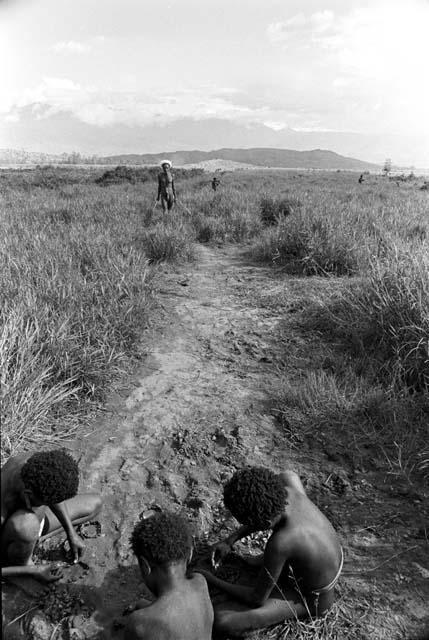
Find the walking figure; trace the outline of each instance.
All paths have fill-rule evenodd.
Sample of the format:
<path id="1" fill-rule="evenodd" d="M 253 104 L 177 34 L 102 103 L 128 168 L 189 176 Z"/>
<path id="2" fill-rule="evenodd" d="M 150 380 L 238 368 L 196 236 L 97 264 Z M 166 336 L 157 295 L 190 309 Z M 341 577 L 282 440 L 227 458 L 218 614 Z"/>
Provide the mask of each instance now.
<path id="1" fill-rule="evenodd" d="M 358 183 L 361 184 L 363 183 L 364 179 L 363 174 L 361 174 L 358 180 Z"/>
<path id="2" fill-rule="evenodd" d="M 173 175 L 171 171 L 172 163 L 168 160 L 163 160 L 160 164 L 162 170 L 158 175 L 158 187 L 157 202 L 161 201 L 162 208 L 164 213 L 168 210 L 169 211 L 173 208 L 176 198 L 174 179 Z"/>
<path id="3" fill-rule="evenodd" d="M 216 191 L 219 184 L 220 184 L 220 181 L 216 176 L 212 178 L 211 184 L 213 191 Z"/>

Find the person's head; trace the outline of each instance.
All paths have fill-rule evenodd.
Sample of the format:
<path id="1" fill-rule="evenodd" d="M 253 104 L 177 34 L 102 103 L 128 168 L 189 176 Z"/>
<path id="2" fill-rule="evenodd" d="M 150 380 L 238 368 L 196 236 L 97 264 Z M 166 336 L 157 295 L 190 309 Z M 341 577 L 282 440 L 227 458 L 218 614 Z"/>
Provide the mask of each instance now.
<path id="1" fill-rule="evenodd" d="M 246 467 L 237 471 L 224 486 L 224 504 L 231 513 L 240 523 L 254 527 L 260 531 L 274 526 L 284 512 L 287 501 L 287 495 L 283 484 L 278 476 L 268 469 L 261 467 Z"/>
<path id="2" fill-rule="evenodd" d="M 159 512 L 139 521 L 135 526 L 130 539 L 132 549 L 138 560 L 143 577 L 149 588 L 155 588 L 159 570 L 166 570 L 174 565 L 182 568 L 185 575 L 187 564 L 192 557 L 193 543 L 192 533 L 188 522 L 183 516 L 169 512 Z"/>
<path id="3" fill-rule="evenodd" d="M 167 160 L 163 160 L 160 164 L 161 164 L 161 167 L 163 170 L 165 172 L 170 169 L 171 169 L 172 165 L 171 161 Z"/>
<path id="4" fill-rule="evenodd" d="M 23 498 L 33 507 L 44 505 L 54 505 L 73 497 L 77 494 L 79 483 L 79 475 L 77 463 L 65 450 L 53 450 L 34 453 L 24 464 L 21 470 L 21 478 L 23 482 Z"/>

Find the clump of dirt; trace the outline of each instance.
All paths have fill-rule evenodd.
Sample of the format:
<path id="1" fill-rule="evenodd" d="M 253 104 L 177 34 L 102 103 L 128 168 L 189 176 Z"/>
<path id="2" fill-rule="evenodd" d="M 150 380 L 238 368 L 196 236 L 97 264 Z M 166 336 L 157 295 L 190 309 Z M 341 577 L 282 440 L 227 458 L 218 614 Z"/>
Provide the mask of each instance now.
<path id="1" fill-rule="evenodd" d="M 68 585 L 60 585 L 62 584 L 53 587 L 39 599 L 38 604 L 39 608 L 43 610 L 45 616 L 54 624 L 62 622 L 67 618 L 71 616 L 80 615 L 85 619 L 89 618 L 95 609 L 95 607 L 88 604 L 87 598 L 86 594 L 82 593 L 79 588 L 73 589 Z"/>

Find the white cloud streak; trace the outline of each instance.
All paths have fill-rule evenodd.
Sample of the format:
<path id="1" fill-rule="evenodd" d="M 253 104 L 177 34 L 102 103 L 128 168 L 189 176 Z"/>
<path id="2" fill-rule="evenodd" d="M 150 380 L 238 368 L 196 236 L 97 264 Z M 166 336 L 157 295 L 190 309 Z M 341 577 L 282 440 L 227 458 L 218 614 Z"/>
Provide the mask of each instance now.
<path id="1" fill-rule="evenodd" d="M 187 89 L 172 94 L 156 92 L 150 93 L 102 91 L 93 86 L 83 86 L 67 78 L 46 77 L 39 85 L 23 92 L 10 110 L 14 118 L 22 108 L 31 107 L 36 118 L 45 118 L 61 112 L 69 112 L 85 123 L 102 127 L 116 124 L 143 125 L 155 122 L 162 124 L 181 118 L 190 117 L 197 119 L 202 119 L 214 117 L 244 121 L 252 121 L 257 119 L 255 111 L 246 106 L 234 104 L 229 98 L 238 92 L 235 88 L 206 86 Z"/>
<path id="2" fill-rule="evenodd" d="M 91 50 L 91 46 L 87 43 L 80 42 L 78 41 L 70 40 L 68 41 L 63 41 L 55 43 L 50 49 L 56 53 L 65 54 L 82 54 L 87 53 Z"/>

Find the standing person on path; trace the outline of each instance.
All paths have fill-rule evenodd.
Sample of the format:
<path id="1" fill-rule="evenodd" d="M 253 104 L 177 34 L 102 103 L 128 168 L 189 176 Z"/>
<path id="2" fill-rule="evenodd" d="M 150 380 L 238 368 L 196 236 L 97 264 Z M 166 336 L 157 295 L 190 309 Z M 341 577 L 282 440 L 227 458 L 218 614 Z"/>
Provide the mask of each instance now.
<path id="1" fill-rule="evenodd" d="M 160 164 L 162 170 L 158 175 L 158 186 L 157 203 L 161 199 L 162 208 L 164 213 L 172 209 L 176 200 L 176 195 L 174 182 L 174 178 L 171 171 L 172 163 L 168 160 L 163 160 Z"/>
<path id="2" fill-rule="evenodd" d="M 220 185 L 220 181 L 216 176 L 214 177 L 213 178 L 211 184 L 213 192 L 214 191 L 216 191 L 218 186 Z"/>

